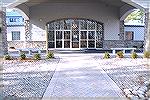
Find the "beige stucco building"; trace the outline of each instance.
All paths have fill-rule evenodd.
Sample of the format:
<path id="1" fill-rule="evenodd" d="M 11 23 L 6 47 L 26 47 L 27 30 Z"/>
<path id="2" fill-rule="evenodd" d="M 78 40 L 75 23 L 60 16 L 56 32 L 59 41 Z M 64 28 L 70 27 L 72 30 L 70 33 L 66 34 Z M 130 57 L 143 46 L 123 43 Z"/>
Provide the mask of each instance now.
<path id="1" fill-rule="evenodd" d="M 125 39 L 124 28 L 124 20 L 128 14 L 132 12 L 133 10 L 137 8 L 141 9 L 145 12 L 146 16 L 145 33 L 145 49 L 148 50 L 150 49 L 149 42 L 150 38 L 149 33 L 149 28 L 148 22 L 149 16 L 149 11 L 148 7 L 141 6 L 134 0 L 27 0 L 23 2 L 13 3 L 8 6 L 11 7 L 15 7 L 24 16 L 25 20 L 25 35 L 26 47 L 29 48 L 31 47 L 35 48 L 39 47 L 43 49 L 77 49 L 88 48 L 105 49 L 109 49 L 113 47 L 129 47 L 128 44 L 131 46 L 137 45 L 141 45 L 144 43 L 140 41 L 130 41 Z M 36 38 L 37 35 L 41 35 L 41 38 Z M 25 45 L 23 43 L 18 45 Z M 43 41 L 46 40 L 46 42 Z"/>

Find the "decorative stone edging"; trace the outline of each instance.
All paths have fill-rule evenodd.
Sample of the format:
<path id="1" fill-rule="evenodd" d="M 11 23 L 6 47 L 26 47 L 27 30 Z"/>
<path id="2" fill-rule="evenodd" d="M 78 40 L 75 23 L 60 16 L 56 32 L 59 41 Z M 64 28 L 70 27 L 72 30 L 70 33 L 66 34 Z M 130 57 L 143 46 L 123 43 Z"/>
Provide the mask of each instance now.
<path id="1" fill-rule="evenodd" d="M 145 99 L 150 99 L 150 79 L 149 81 L 145 81 L 143 85 L 139 87 L 133 87 L 133 89 L 126 89 L 128 88 L 123 89 L 123 91 L 126 97 L 132 100 Z"/>

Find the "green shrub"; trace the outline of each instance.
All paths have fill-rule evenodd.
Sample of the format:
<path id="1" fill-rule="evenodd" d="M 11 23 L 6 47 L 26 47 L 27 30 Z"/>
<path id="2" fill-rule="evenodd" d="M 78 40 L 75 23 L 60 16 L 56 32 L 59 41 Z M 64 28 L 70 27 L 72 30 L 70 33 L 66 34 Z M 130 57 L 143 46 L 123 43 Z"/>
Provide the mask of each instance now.
<path id="1" fill-rule="evenodd" d="M 26 56 L 25 53 L 21 53 L 20 55 L 20 59 L 23 60 L 25 60 Z"/>
<path id="2" fill-rule="evenodd" d="M 54 53 L 52 52 L 48 52 L 47 57 L 46 55 L 46 59 L 49 59 L 54 58 Z"/>
<path id="3" fill-rule="evenodd" d="M 11 56 L 9 55 L 5 55 L 4 58 L 4 60 L 11 60 Z"/>
<path id="4" fill-rule="evenodd" d="M 34 59 L 36 60 L 40 60 L 41 59 L 41 55 L 38 53 L 34 55 Z"/>
<path id="5" fill-rule="evenodd" d="M 144 54 L 144 58 L 150 58 L 150 51 L 145 51 Z"/>
<path id="6" fill-rule="evenodd" d="M 109 59 L 110 58 L 110 54 L 107 52 L 106 51 L 103 57 L 103 59 Z"/>
<path id="7" fill-rule="evenodd" d="M 136 52 L 132 52 L 131 54 L 131 58 L 134 59 L 138 57 L 137 53 Z"/>
<path id="8" fill-rule="evenodd" d="M 117 53 L 117 57 L 121 58 L 125 57 L 124 56 L 122 51 L 118 51 Z"/>

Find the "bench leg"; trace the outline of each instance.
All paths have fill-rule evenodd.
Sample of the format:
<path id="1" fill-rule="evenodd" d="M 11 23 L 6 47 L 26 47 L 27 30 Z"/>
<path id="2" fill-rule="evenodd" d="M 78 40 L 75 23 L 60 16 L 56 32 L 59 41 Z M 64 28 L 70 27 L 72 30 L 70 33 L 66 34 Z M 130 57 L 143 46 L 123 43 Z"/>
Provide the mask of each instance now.
<path id="1" fill-rule="evenodd" d="M 29 51 L 29 55 L 32 55 L 32 51 L 30 49 Z"/>
<path id="2" fill-rule="evenodd" d="M 135 52 L 134 51 L 134 50 L 135 49 L 131 50 L 131 53 Z"/>
<path id="3" fill-rule="evenodd" d="M 41 50 L 38 50 L 38 53 L 41 54 Z"/>
<path id="4" fill-rule="evenodd" d="M 116 52 L 115 51 L 114 49 L 113 52 L 114 56 Z"/>
<path id="5" fill-rule="evenodd" d="M 125 54 L 125 50 L 123 50 L 124 55 Z"/>

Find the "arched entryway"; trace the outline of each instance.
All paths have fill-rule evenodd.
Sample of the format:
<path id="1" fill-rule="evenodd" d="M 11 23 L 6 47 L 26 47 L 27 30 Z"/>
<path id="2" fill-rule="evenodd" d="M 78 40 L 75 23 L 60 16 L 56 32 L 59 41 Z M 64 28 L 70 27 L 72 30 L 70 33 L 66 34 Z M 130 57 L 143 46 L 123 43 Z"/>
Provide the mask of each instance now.
<path id="1" fill-rule="evenodd" d="M 74 49 L 91 48 L 101 48 L 103 47 L 104 33 L 103 23 L 92 20 L 80 18 L 79 19 L 75 18 L 70 18 L 66 19 L 61 19 L 52 21 L 47 23 L 47 39 L 48 49 L 54 48 L 55 49 Z"/>

